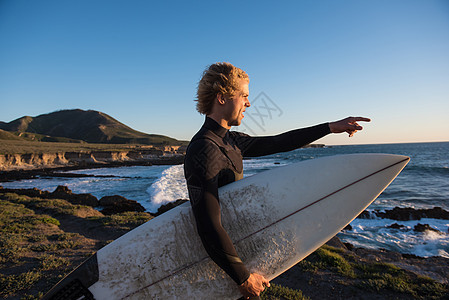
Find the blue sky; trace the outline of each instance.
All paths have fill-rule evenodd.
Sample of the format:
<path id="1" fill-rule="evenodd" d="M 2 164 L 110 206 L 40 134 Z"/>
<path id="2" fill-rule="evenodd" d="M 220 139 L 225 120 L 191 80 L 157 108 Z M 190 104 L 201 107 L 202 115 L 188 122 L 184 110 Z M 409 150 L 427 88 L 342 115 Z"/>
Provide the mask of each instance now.
<path id="1" fill-rule="evenodd" d="M 439 141 L 449 141 L 449 1 L 420 0 L 336 1 L 130 1 L 0 0 L 0 121 L 8 122 L 25 115 L 34 116 L 62 109 L 80 108 L 102 111 L 133 128 L 148 133 L 159 133 L 188 141 L 203 123 L 203 117 L 196 112 L 194 100 L 197 85 L 205 66 L 218 61 L 227 61 L 247 71 L 250 77 L 250 99 L 252 106 L 247 112 L 242 126 L 235 129 L 258 135 L 272 134 L 355 115 L 371 117 L 373 121 L 365 126 L 365 131 L 349 138 L 345 134 L 329 136 L 319 141 L 328 144 L 352 144 Z"/>

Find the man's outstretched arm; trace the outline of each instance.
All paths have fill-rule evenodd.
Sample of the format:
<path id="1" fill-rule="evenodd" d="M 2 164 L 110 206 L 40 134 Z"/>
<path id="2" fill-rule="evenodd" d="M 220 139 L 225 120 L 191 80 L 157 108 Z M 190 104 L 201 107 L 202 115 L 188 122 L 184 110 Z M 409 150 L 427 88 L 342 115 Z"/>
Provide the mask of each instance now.
<path id="1" fill-rule="evenodd" d="M 369 122 L 370 118 L 358 117 L 349 117 L 344 119 L 337 121 L 289 131 L 278 135 L 259 137 L 252 137 L 242 133 L 233 132 L 232 134 L 236 135 L 236 140 L 240 149 L 244 157 L 254 157 L 268 155 L 276 153 L 290 151 L 302 147 L 319 139 L 331 133 L 338 133 L 347 132 L 351 138 L 358 130 L 364 129 L 356 122 L 361 121 Z"/>

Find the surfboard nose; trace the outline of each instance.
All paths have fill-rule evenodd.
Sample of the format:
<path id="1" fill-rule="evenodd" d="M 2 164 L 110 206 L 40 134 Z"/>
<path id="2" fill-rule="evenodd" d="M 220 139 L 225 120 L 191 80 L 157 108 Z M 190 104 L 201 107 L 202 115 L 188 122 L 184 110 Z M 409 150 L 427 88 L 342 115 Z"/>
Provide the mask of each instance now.
<path id="1" fill-rule="evenodd" d="M 341 157 L 348 160 L 354 162 L 358 160 L 357 165 L 363 165 L 367 167 L 367 170 L 371 170 L 373 171 L 377 169 L 379 171 L 385 169 L 392 168 L 398 171 L 398 173 L 407 165 L 410 160 L 409 156 L 395 154 L 373 153 L 366 153 L 362 154 L 353 154 L 341 155 Z M 371 168 L 367 166 L 372 166 Z"/>
<path id="2" fill-rule="evenodd" d="M 350 160 L 360 160 L 358 159 L 363 158 L 362 160 L 358 161 L 357 165 L 366 169 L 367 173 L 363 177 L 362 175 L 362 180 L 366 178 L 374 176 L 381 173 L 379 180 L 385 181 L 386 186 L 390 184 L 396 177 L 405 167 L 409 163 L 410 159 L 409 156 L 393 154 L 373 153 L 368 154 L 360 154 L 344 155 Z"/>
<path id="3" fill-rule="evenodd" d="M 408 156 L 403 155 L 391 154 L 387 154 L 395 157 L 399 160 L 397 161 L 404 161 L 406 165 L 410 160 L 410 157 Z"/>
<path id="4" fill-rule="evenodd" d="M 392 160 L 390 163 L 391 165 L 388 167 L 386 168 L 392 168 L 397 171 L 397 174 L 396 175 L 400 173 L 403 169 L 409 162 L 411 157 L 403 155 L 388 154 L 386 155 L 391 156 Z"/>
<path id="5" fill-rule="evenodd" d="M 403 164 L 403 168 L 402 166 L 403 169 L 410 161 L 411 160 L 410 157 L 401 155 L 398 155 L 402 160 L 399 162 Z"/>

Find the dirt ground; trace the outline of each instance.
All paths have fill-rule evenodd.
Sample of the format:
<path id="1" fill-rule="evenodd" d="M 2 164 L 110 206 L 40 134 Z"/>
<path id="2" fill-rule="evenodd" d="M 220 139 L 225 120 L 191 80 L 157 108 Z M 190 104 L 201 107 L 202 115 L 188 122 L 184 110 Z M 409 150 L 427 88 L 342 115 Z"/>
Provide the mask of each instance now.
<path id="1" fill-rule="evenodd" d="M 40 199 L 12 193 L 0 193 L 0 229 L 2 233 L 0 239 L 0 297 L 7 299 L 38 299 L 65 275 L 99 249 L 128 231 L 155 217 L 144 212 L 129 212 L 106 216 L 89 206 L 74 205 L 63 199 Z M 336 238 L 280 276 L 272 281 L 276 287 L 266 292 L 262 299 L 344 299 L 448 299 L 449 259 L 438 257 L 425 259 L 411 256 L 405 256 L 394 252 L 349 248 Z"/>

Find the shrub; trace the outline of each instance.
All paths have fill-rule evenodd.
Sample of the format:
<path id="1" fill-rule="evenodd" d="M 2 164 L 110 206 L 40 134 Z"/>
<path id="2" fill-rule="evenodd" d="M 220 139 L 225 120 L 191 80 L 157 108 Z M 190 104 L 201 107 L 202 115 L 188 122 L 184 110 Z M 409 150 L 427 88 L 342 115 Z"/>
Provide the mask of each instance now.
<path id="1" fill-rule="evenodd" d="M 0 296 L 7 297 L 21 290 L 27 289 L 41 278 L 41 273 L 34 271 L 30 271 L 28 272 L 16 275 L 11 275 L 7 276 L 0 274 Z"/>
<path id="2" fill-rule="evenodd" d="M 269 288 L 265 289 L 263 293 L 261 295 L 261 299 L 264 300 L 275 300 L 279 299 L 292 300 L 305 300 L 309 299 L 309 298 L 302 295 L 302 291 L 298 290 L 290 289 L 290 288 L 275 284 L 271 283 Z"/>

